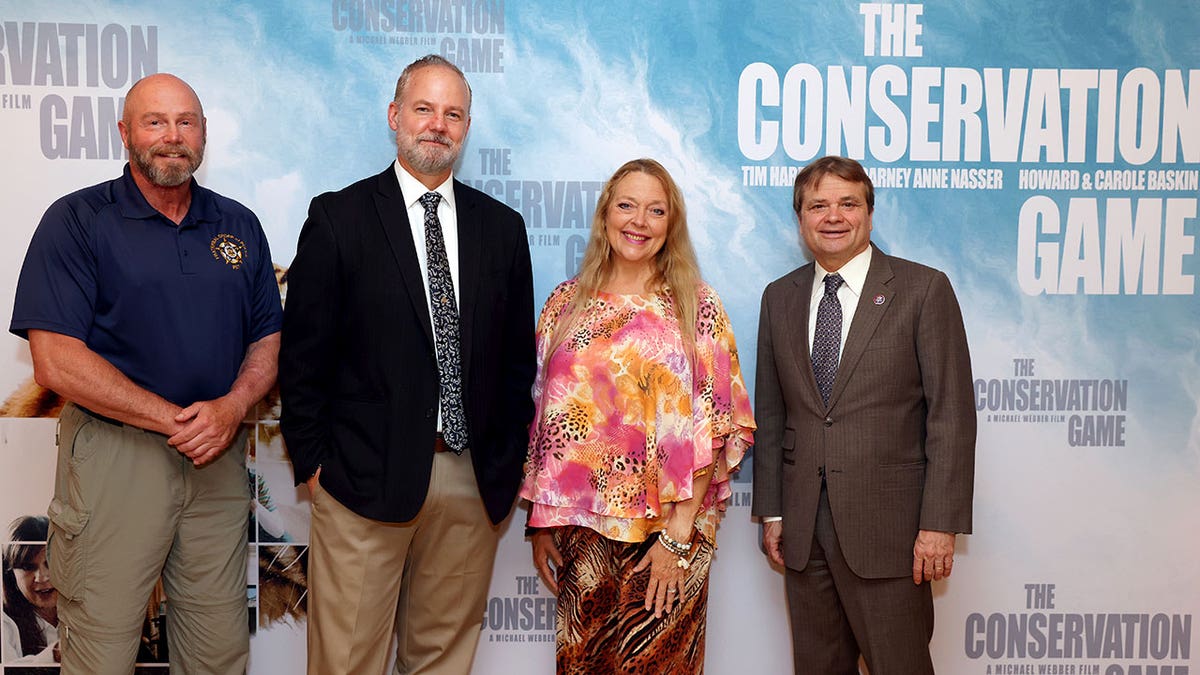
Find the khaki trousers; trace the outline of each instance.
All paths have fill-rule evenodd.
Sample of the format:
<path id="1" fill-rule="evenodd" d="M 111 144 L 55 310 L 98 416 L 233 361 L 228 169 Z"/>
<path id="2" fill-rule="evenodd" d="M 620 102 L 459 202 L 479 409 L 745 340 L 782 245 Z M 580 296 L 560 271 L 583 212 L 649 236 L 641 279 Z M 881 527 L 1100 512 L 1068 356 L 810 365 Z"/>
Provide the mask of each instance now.
<path id="1" fill-rule="evenodd" d="M 318 486 L 312 497 L 309 561 L 308 675 L 382 675 L 387 665 L 394 635 L 397 643 L 395 673 L 466 675 L 470 670 L 482 622 L 500 530 L 490 522 L 478 491 L 468 450 L 460 456 L 445 451 L 435 454 L 428 495 L 417 517 L 407 523 L 390 523 L 364 518 L 351 511 Z"/>
<path id="2" fill-rule="evenodd" d="M 51 522 L 48 551 L 51 579 L 58 591 L 59 628 L 63 675 L 127 675 L 133 671 L 150 594 L 161 575 L 168 600 L 167 631 L 170 669 L 173 674 L 235 675 L 245 672 L 249 648 L 246 582 L 247 536 L 250 496 L 245 460 L 247 433 L 244 429 L 221 457 L 200 469 L 168 444 L 162 435 L 94 417 L 70 403 L 61 412 L 58 434 L 58 461 L 54 496 L 48 511 Z"/>

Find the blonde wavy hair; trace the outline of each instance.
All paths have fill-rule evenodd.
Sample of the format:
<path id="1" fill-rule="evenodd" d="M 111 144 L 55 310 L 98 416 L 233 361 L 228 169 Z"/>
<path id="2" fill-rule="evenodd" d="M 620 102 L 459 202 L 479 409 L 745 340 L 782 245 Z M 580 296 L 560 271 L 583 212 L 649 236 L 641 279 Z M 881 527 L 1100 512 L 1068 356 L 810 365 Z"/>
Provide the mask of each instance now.
<path id="1" fill-rule="evenodd" d="M 650 291 L 670 294 L 674 310 L 687 351 L 691 355 L 695 342 L 695 328 L 698 309 L 697 292 L 701 279 L 697 258 L 688 233 L 685 203 L 679 188 L 666 169 L 657 161 L 646 157 L 625 162 L 608 180 L 601 191 L 592 223 L 589 240 L 576 280 L 577 286 L 575 296 L 557 319 L 548 354 L 552 354 L 573 330 L 583 314 L 583 308 L 612 277 L 614 253 L 606 233 L 606 215 L 615 197 L 615 187 L 624 178 L 634 172 L 644 173 L 658 180 L 667 196 L 668 225 L 664 245 L 653 258 L 654 273 L 649 283 Z"/>

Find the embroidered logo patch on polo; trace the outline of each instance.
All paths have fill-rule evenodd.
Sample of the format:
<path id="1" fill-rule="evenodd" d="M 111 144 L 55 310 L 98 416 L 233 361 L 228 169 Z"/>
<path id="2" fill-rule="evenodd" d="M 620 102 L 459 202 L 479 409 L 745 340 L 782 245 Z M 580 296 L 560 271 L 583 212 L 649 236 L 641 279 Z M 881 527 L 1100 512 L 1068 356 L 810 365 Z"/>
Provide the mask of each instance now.
<path id="1" fill-rule="evenodd" d="M 236 270 L 245 261 L 247 250 L 245 244 L 239 239 L 229 234 L 219 234 L 210 241 L 210 250 L 214 258 L 231 266 Z"/>

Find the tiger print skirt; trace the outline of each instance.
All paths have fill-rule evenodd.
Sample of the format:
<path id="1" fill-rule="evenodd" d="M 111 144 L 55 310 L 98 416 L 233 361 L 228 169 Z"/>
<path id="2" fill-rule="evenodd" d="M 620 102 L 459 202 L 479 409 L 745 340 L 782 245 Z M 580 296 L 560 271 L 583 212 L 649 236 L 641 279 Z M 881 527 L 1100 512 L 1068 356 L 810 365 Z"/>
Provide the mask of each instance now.
<path id="1" fill-rule="evenodd" d="M 695 675 L 703 673 L 706 630 L 706 612 L 709 574 L 713 551 L 711 544 L 701 537 L 694 538 L 694 552 L 679 600 L 668 613 L 658 619 L 644 608 L 650 569 L 632 572 L 656 538 L 638 544 L 610 540 L 585 526 L 554 527 L 554 540 L 564 560 L 557 573 L 558 592 L 556 624 L 556 649 L 557 671 L 560 675 L 634 674 L 661 675 Z"/>

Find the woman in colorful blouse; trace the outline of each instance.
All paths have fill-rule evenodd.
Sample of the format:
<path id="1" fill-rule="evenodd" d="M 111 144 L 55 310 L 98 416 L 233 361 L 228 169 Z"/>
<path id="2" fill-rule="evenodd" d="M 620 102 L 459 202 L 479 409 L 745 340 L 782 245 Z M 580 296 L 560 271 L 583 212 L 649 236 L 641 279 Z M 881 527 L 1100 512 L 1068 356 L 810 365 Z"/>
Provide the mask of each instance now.
<path id="1" fill-rule="evenodd" d="M 558 673 L 699 673 L 703 671 L 708 575 L 723 501 L 730 496 L 729 479 L 751 442 L 754 424 L 730 322 L 715 291 L 703 282 L 688 234 L 683 199 L 670 174 L 656 161 L 639 158 L 620 167 L 601 191 L 580 273 L 556 288 L 543 307 L 537 330 L 539 372 L 534 388 L 536 410 L 521 496 L 529 502 L 534 563 L 543 580 L 558 597 L 556 643 Z"/>

